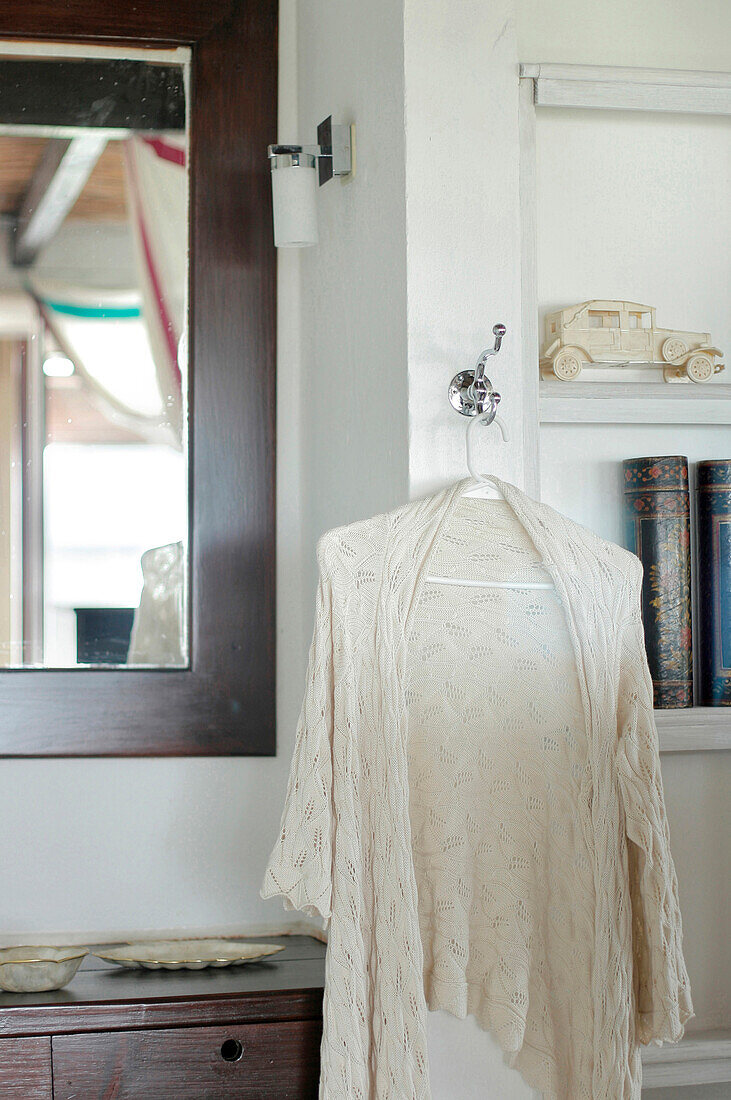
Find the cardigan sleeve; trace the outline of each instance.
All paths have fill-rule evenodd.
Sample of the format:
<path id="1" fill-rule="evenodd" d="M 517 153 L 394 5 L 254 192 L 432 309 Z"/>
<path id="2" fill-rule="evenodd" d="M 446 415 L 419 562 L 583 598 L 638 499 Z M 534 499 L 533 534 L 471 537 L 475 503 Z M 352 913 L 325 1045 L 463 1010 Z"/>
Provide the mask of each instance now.
<path id="1" fill-rule="evenodd" d="M 631 615 L 623 624 L 618 709 L 619 742 L 618 773 L 625 814 L 633 943 L 633 978 L 637 1041 L 644 1043 L 680 1040 L 686 1022 L 693 1014 L 689 982 L 682 950 L 682 928 L 676 874 L 671 854 L 660 766 L 659 746 L 653 711 L 653 687 L 646 656 L 639 597 L 640 577 Z"/>
<path id="2" fill-rule="evenodd" d="M 269 860 L 260 894 L 264 898 L 283 896 L 285 908 L 299 910 L 327 921 L 331 914 L 332 842 L 333 821 L 332 802 L 333 664 L 332 596 L 330 580 L 325 574 L 319 547 L 320 568 L 314 632 L 310 651 L 305 694 L 298 725 L 280 831 Z"/>

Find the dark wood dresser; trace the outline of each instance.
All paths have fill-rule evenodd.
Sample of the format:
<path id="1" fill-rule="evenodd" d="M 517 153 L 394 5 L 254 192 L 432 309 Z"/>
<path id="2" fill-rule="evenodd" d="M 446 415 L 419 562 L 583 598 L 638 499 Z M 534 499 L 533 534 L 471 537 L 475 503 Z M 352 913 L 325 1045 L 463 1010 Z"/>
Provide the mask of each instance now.
<path id="1" fill-rule="evenodd" d="M 125 971 L 90 956 L 65 990 L 36 994 L 0 994 L 0 1097 L 4 1100 L 247 1100 L 302 1100 L 318 1097 L 325 945 L 307 936 L 260 937 L 286 946 L 275 958 L 238 967 L 192 971 Z"/>

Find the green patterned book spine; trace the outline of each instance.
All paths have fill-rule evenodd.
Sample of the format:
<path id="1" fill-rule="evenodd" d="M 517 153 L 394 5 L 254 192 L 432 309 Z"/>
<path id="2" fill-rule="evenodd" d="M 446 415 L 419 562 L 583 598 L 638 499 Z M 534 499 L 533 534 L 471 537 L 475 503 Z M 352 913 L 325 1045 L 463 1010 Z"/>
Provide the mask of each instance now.
<path id="1" fill-rule="evenodd" d="M 661 709 L 692 707 L 693 703 L 691 608 L 691 568 L 688 459 L 682 456 L 660 456 L 624 460 L 624 490 L 627 545 L 641 559 L 644 569 L 642 611 L 648 662 L 654 685 L 654 706 Z"/>

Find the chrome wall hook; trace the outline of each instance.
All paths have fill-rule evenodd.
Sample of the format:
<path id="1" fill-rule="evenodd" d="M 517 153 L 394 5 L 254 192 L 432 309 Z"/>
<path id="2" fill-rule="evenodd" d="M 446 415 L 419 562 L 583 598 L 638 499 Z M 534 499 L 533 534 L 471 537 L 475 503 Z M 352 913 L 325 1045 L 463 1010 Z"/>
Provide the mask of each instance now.
<path id="1" fill-rule="evenodd" d="M 498 323 L 492 328 L 495 337 L 494 346 L 482 352 L 474 369 L 461 372 L 454 376 L 450 384 L 448 393 L 451 406 L 461 414 L 469 417 L 480 416 L 484 424 L 489 424 L 495 419 L 501 396 L 494 389 L 490 380 L 485 373 L 486 361 L 499 352 L 506 329 L 504 324 Z"/>

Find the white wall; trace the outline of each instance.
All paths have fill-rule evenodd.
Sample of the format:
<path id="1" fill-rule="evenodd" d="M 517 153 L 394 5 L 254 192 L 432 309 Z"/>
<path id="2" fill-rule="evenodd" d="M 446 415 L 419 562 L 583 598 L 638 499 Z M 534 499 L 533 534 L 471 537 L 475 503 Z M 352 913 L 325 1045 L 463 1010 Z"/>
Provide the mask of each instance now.
<path id="1" fill-rule="evenodd" d="M 714 342 L 728 354 L 731 350 L 731 265 L 726 245 L 731 235 L 731 119 L 722 117 L 540 108 L 536 113 L 538 293 L 540 314 L 592 298 L 626 299 L 657 306 L 656 324 L 667 328 L 709 331 Z M 715 380 L 730 382 L 731 366 Z"/>
<path id="2" fill-rule="evenodd" d="M 299 257 L 280 253 L 278 321 L 281 402 L 278 410 L 277 671 L 278 756 L 266 759 L 19 760 L 0 762 L 0 940 L 55 938 L 95 939 L 168 929 L 231 930 L 286 919 L 280 907 L 260 900 L 257 893 L 266 857 L 276 835 L 300 699 L 311 620 L 311 584 L 302 585 L 302 562 L 315 558 L 311 542 L 303 555 L 301 523 Z M 296 131 L 297 43 L 296 0 L 282 0 L 280 39 L 280 133 Z"/>
<path id="3" fill-rule="evenodd" d="M 728 1083 L 723 1083 L 693 1086 L 683 1086 L 644 1091 L 642 1096 L 648 1100 L 728 1100 Z"/>
<path id="4" fill-rule="evenodd" d="M 539 109 L 536 123 L 538 300 L 541 319 L 547 312 L 593 297 L 627 299 L 657 306 L 657 324 L 669 328 L 710 331 L 714 343 L 731 354 L 731 265 L 726 244 L 731 234 L 731 213 L 728 201 L 731 172 L 731 123 L 725 118 L 618 112 Z M 729 427 L 691 428 L 684 426 L 584 426 L 546 425 L 541 430 L 542 498 L 615 542 L 623 542 L 620 458 L 636 455 L 684 453 L 692 460 L 727 456 L 731 439 Z M 731 364 L 713 382 L 731 382 Z M 661 373 L 645 376 L 660 381 Z"/>
<path id="5" fill-rule="evenodd" d="M 525 62 L 545 62 L 725 71 L 731 68 L 731 38 L 728 33 L 729 7 L 727 0 L 617 0 L 592 3 L 581 0 L 516 0 L 517 30 L 520 61 Z"/>
<path id="6" fill-rule="evenodd" d="M 405 0 L 405 103 L 408 297 L 409 451 L 411 497 L 417 496 L 465 475 L 465 432 L 468 421 L 450 409 L 446 391 L 454 373 L 473 367 L 482 350 L 493 344 L 492 325 L 503 321 L 508 331 L 500 356 L 490 362 L 489 378 L 506 399 L 500 408 L 513 440 L 512 447 L 501 444 L 495 428 L 483 431 L 478 452 L 485 468 L 521 484 L 523 477 L 523 453 L 519 442 L 523 415 L 520 325 L 520 232 L 518 190 L 518 100 L 517 55 L 512 0 L 467 0 L 455 5 L 441 0 Z"/>
<path id="7" fill-rule="evenodd" d="M 277 668 L 278 755 L 275 759 L 3 761 L 0 767 L 0 882 L 0 939 L 39 938 L 40 933 L 101 937 L 143 930 L 234 928 L 287 920 L 278 901 L 262 902 L 257 895 L 265 861 L 277 832 L 302 689 L 313 612 L 316 539 L 329 527 L 396 506 L 408 496 L 404 140 L 403 111 L 403 20 L 401 7 L 384 0 L 369 5 L 331 0 L 301 5 L 298 16 L 296 0 L 281 0 L 279 140 L 314 141 L 317 123 L 331 112 L 336 121 L 358 121 L 359 171 L 351 182 L 332 181 L 319 193 L 320 245 L 304 254 L 280 251 L 278 302 L 279 405 L 278 409 Z"/>
<path id="8" fill-rule="evenodd" d="M 684 952 L 690 980 L 696 1017 L 689 1026 L 689 1030 L 728 1028 L 731 1023 L 731 945 L 726 932 L 731 901 L 731 878 L 728 871 L 731 860 L 731 801 L 727 795 L 731 786 L 731 752 L 663 755 L 662 769 L 673 856 L 677 870 L 684 934 Z"/>
<path id="9" fill-rule="evenodd" d="M 299 5 L 299 131 L 302 141 L 314 141 L 317 124 L 331 113 L 335 122 L 357 123 L 355 178 L 329 181 L 319 192 L 320 244 L 301 256 L 303 388 L 302 393 L 302 502 L 307 605 L 314 587 L 313 546 L 325 529 L 398 506 L 407 496 L 406 260 L 405 239 L 403 21 L 401 5 L 390 0 L 310 0 Z"/>

